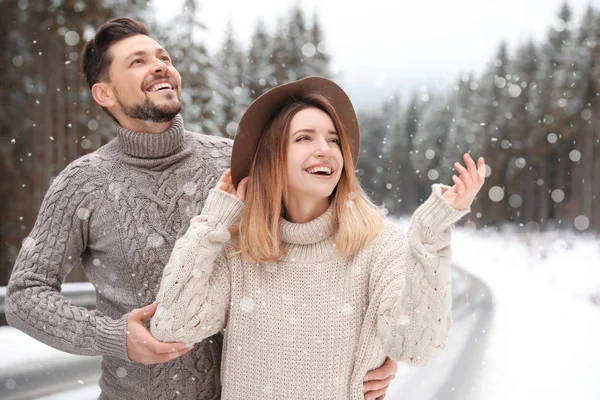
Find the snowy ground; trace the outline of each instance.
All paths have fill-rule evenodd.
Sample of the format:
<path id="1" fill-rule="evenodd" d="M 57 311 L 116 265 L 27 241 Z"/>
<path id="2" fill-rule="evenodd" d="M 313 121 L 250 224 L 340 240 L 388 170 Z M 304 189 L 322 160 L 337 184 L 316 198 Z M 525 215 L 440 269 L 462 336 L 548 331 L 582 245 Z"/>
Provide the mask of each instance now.
<path id="1" fill-rule="evenodd" d="M 561 399 L 595 400 L 600 398 L 600 382 L 597 378 L 600 365 L 600 241 L 595 236 L 558 232 L 530 235 L 511 230 L 486 229 L 477 231 L 458 228 L 454 231 L 453 243 L 455 267 L 453 312 L 455 323 L 445 351 L 426 368 L 413 368 L 402 366 L 388 393 L 388 399 L 436 400 L 548 400 Z M 73 376 L 64 367 L 78 358 L 51 349 L 9 328 L 0 328 L 0 398 L 18 398 L 19 388 L 39 382 L 58 388 L 61 383 L 68 383 L 60 394 L 37 398 L 47 400 L 97 398 L 99 390 L 90 377 L 91 370 L 97 367 L 97 360 L 86 358 L 88 367 L 78 367 Z M 29 379 L 13 379 L 26 364 L 35 365 L 35 371 Z"/>
<path id="2" fill-rule="evenodd" d="M 455 229 L 453 240 L 454 262 L 471 275 L 464 280 L 477 280 L 477 288 L 468 302 L 479 302 L 477 307 L 469 307 L 470 318 L 465 319 L 463 314 L 456 312 L 465 304 L 457 304 L 456 297 L 453 309 L 455 324 L 445 352 L 429 366 L 422 369 L 403 367 L 390 388 L 390 399 L 487 400 L 563 399 L 570 398 L 584 400 L 600 399 L 600 383 L 596 377 L 600 367 L 600 296 L 600 241 L 592 235 L 579 235 L 562 232 L 527 235 L 511 230 L 487 230 Z"/>

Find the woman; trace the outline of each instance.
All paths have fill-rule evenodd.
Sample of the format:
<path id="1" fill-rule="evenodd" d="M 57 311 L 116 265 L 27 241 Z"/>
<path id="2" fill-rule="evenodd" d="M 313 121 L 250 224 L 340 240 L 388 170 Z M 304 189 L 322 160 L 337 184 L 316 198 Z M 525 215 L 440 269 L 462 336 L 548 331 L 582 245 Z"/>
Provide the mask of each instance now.
<path id="1" fill-rule="evenodd" d="M 450 257 L 450 225 L 466 214 L 483 181 L 484 160 L 480 158 L 477 165 L 465 154 L 466 167 L 454 164 L 461 177 L 454 176 L 454 187 L 434 185 L 431 197 L 415 212 L 407 235 L 385 219 L 361 189 L 354 172 L 359 152 L 359 130 L 354 109 L 345 92 L 336 84 L 322 77 L 310 77 L 272 89 L 252 103 L 241 119 L 232 154 L 232 169 L 224 174 L 209 195 L 202 213 L 193 219 L 187 232 L 177 243 L 165 269 L 158 297 L 159 306 L 151 324 L 152 334 L 161 341 L 198 342 L 222 330 L 224 341 L 221 375 L 224 399 L 362 399 L 362 379 L 366 372 L 381 365 L 386 356 L 413 365 L 423 365 L 443 349 L 451 324 Z"/>

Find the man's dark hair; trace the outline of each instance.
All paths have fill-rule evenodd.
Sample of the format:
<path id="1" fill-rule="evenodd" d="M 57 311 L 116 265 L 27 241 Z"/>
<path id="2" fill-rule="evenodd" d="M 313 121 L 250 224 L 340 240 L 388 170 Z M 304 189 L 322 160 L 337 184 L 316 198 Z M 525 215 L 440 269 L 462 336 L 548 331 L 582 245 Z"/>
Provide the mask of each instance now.
<path id="1" fill-rule="evenodd" d="M 118 17 L 110 20 L 103 24 L 98 30 L 95 36 L 87 42 L 82 52 L 81 65 L 81 70 L 85 77 L 90 88 L 96 83 L 100 81 L 110 81 L 109 72 L 109 68 L 112 62 L 112 58 L 108 50 L 112 44 L 125 38 L 139 34 L 149 36 L 149 32 L 147 27 L 144 23 L 125 17 Z"/>

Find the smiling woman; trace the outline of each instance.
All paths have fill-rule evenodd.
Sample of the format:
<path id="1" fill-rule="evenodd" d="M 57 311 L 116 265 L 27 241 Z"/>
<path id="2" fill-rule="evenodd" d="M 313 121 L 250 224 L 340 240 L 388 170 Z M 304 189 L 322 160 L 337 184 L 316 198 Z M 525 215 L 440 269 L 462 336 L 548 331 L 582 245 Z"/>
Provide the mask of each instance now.
<path id="1" fill-rule="evenodd" d="M 483 181 L 483 158 L 477 167 L 471 157 L 465 156 L 466 169 L 457 163 L 460 174 L 452 188 L 434 184 L 432 196 L 416 211 L 407 237 L 397 226 L 385 220 L 360 187 L 354 171 L 360 141 L 356 116 L 349 98 L 336 83 L 321 77 L 310 77 L 276 87 L 259 97 L 242 116 L 233 149 L 231 171 L 226 171 L 211 192 L 200 215 L 193 218 L 185 235 L 177 241 L 165 270 L 157 298 L 159 305 L 151 323 L 152 334 L 160 340 L 196 343 L 216 333 L 225 333 L 222 373 L 223 399 L 296 399 L 300 398 L 363 399 L 363 381 L 367 372 L 382 365 L 387 356 L 412 365 L 424 365 L 443 349 L 452 323 L 450 307 L 450 225 L 466 214 Z M 373 400 L 385 392 L 368 395 Z"/>

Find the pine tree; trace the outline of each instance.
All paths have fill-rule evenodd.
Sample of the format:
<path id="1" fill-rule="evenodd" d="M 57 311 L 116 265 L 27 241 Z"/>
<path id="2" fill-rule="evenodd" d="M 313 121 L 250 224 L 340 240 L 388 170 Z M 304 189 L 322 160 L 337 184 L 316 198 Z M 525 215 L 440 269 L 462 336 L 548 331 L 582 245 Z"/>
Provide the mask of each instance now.
<path id="1" fill-rule="evenodd" d="M 508 138 L 511 146 L 506 150 L 511 156 L 508 162 L 506 195 L 509 199 L 513 220 L 524 222 L 534 221 L 536 199 L 535 195 L 536 179 L 533 154 L 535 143 L 531 134 L 535 127 L 538 119 L 533 101 L 536 88 L 535 80 L 538 75 L 537 50 L 532 40 L 517 50 L 515 59 L 509 65 L 510 80 L 508 89 L 510 96 L 508 104 Z"/>
<path id="2" fill-rule="evenodd" d="M 220 130 L 224 136 L 231 137 L 235 136 L 240 118 L 250 102 L 250 93 L 248 89 L 244 84 L 244 69 L 246 62 L 244 55 L 234 37 L 233 27 L 230 19 L 228 25 L 225 40 L 221 49 L 216 55 L 216 59 L 215 64 L 217 73 L 215 82 L 218 99 L 218 106 L 221 110 L 222 119 L 219 120 Z"/>
<path id="3" fill-rule="evenodd" d="M 476 106 L 473 113 L 474 119 L 479 125 L 475 134 L 475 140 L 470 149 L 472 155 L 485 154 L 487 164 L 491 169 L 492 173 L 487 180 L 486 187 L 499 187 L 504 190 L 507 168 L 508 155 L 505 148 L 508 140 L 506 117 L 508 110 L 509 86 L 507 80 L 507 68 L 509 61 L 506 43 L 501 43 L 498 49 L 496 57 L 490 63 L 478 83 L 476 99 Z M 484 222 L 488 223 L 492 222 L 496 223 L 502 221 L 508 208 L 506 196 L 500 201 L 492 201 L 486 193 L 482 193 L 479 197 L 480 205 L 486 210 Z M 462 158 L 458 161 L 464 164 Z"/>
<path id="4" fill-rule="evenodd" d="M 213 68 L 210 57 L 206 48 L 197 38 L 206 31 L 206 26 L 198 18 L 198 3 L 194 0 L 185 0 L 180 14 L 176 16 L 170 24 L 159 26 L 160 40 L 165 48 L 169 51 L 174 65 L 177 69 L 181 76 L 182 82 L 183 117 L 187 129 L 213 135 L 220 135 L 221 131 L 218 122 L 221 111 L 215 100 L 213 80 Z"/>
<path id="5" fill-rule="evenodd" d="M 259 20 L 256 25 L 252 36 L 248 58 L 248 63 L 246 67 L 246 73 L 244 76 L 245 86 L 248 88 L 251 99 L 255 99 L 272 87 L 276 86 L 275 67 L 272 63 L 272 53 L 273 45 L 272 40 L 267 31 L 263 21 Z"/>

